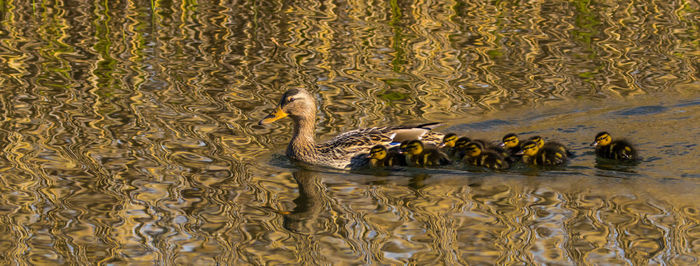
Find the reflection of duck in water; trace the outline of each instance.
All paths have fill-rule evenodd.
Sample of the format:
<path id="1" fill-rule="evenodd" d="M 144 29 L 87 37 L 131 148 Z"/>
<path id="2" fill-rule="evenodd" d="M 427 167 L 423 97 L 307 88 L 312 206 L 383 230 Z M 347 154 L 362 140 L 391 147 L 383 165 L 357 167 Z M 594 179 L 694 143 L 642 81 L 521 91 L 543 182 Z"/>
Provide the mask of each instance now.
<path id="1" fill-rule="evenodd" d="M 611 135 L 607 132 L 599 132 L 595 137 L 594 142 L 590 145 L 595 147 L 596 155 L 602 158 L 624 161 L 635 161 L 638 159 L 636 150 L 632 146 L 630 143 L 625 140 L 617 140 L 613 141 Z"/>
<path id="2" fill-rule="evenodd" d="M 290 212 L 282 212 L 284 220 L 283 225 L 286 229 L 296 233 L 312 233 L 316 231 L 311 223 L 318 220 L 316 219 L 323 208 L 322 186 L 316 172 L 304 169 L 300 169 L 293 174 L 298 186 L 299 196 L 293 201 L 296 205 L 294 209 Z"/>
<path id="3" fill-rule="evenodd" d="M 370 148 L 379 144 L 387 146 L 393 143 L 401 142 L 405 140 L 421 139 L 422 141 L 436 145 L 442 140 L 443 134 L 431 131 L 431 127 L 436 127 L 436 123 L 420 125 L 415 127 L 407 126 L 397 126 L 365 128 L 346 132 L 339 135 L 327 142 L 318 144 L 315 141 L 315 131 L 316 103 L 312 95 L 304 89 L 290 89 L 284 93 L 274 112 L 261 120 L 259 124 L 267 124 L 285 117 L 290 117 L 294 124 L 293 136 L 287 148 L 286 154 L 290 159 L 310 164 L 341 169 L 356 168 L 367 164 L 366 155 Z"/>
<path id="4" fill-rule="evenodd" d="M 541 148 L 536 142 L 530 140 L 526 142 L 522 145 L 522 149 L 520 153 L 518 153 L 522 155 L 522 161 L 527 164 L 531 165 L 540 166 L 555 166 L 562 165 L 566 163 L 567 157 L 566 153 L 560 149 L 553 146 L 546 146 L 546 145 Z"/>

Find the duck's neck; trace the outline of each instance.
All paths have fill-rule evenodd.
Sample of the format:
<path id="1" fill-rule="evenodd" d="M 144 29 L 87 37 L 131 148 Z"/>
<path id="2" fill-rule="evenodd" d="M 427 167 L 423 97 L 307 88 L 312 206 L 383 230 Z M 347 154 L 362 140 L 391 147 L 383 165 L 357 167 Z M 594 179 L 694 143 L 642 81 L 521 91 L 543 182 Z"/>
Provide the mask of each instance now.
<path id="1" fill-rule="evenodd" d="M 316 158 L 315 139 L 314 140 L 315 132 L 315 121 L 314 117 L 293 117 L 294 127 L 293 136 L 287 148 L 287 156 L 293 159 L 308 162 L 312 161 Z"/>

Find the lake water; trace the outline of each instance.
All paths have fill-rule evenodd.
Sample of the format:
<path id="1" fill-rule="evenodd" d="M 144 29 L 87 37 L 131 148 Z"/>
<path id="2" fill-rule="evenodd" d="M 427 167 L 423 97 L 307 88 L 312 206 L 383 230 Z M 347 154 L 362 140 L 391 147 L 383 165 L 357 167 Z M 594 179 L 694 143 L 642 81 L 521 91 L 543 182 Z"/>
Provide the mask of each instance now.
<path id="1" fill-rule="evenodd" d="M 206 3 L 187 1 L 105 1 L 92 5 L 67 1 L 2 1 L 0 28 L 0 104 L 3 116 L 0 125 L 0 265 L 11 264 L 162 264 L 422 264 L 636 264 L 694 265 L 700 263 L 700 74 L 700 4 L 690 1 L 518 2 L 347 1 L 262 1 Z M 263 127 L 256 124 L 269 113 L 287 88 L 307 87 L 318 101 L 317 139 L 323 140 L 355 128 L 440 121 L 437 131 L 495 140 L 512 131 L 523 136 L 539 135 L 565 144 L 576 154 L 564 168 L 549 170 L 522 168 L 502 172 L 474 171 L 452 167 L 436 169 L 405 168 L 383 171 L 346 171 L 296 166 L 283 155 L 293 126 L 288 118 Z M 636 165 L 623 165 L 597 160 L 590 145 L 596 133 L 604 130 L 632 141 L 643 159 Z"/>

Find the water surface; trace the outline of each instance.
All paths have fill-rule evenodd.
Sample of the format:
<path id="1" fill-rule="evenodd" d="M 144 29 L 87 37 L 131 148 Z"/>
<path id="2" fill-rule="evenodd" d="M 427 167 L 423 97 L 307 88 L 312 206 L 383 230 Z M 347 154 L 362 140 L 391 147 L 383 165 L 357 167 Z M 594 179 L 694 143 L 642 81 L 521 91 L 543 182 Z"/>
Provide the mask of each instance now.
<path id="1" fill-rule="evenodd" d="M 0 6 L 0 104 L 3 116 L 0 125 L 0 264 L 507 264 L 698 264 L 700 253 L 700 171 L 697 139 L 700 135 L 699 4 L 692 1 L 467 2 L 257 1 L 207 3 L 189 1 L 107 1 L 91 5 L 69 1 L 1 1 Z M 503 172 L 475 172 L 457 168 L 356 172 L 299 168 L 283 156 L 291 131 L 291 121 L 284 120 L 266 127 L 257 125 L 287 88 L 307 87 L 318 100 L 317 137 L 325 140 L 352 128 L 437 121 L 445 123 L 438 130 L 494 140 L 511 131 L 526 136 L 537 134 L 566 144 L 577 154 L 565 168 L 548 171 L 520 169 Z M 633 167 L 596 160 L 589 144 L 602 129 L 630 140 L 639 148 L 643 160 Z"/>

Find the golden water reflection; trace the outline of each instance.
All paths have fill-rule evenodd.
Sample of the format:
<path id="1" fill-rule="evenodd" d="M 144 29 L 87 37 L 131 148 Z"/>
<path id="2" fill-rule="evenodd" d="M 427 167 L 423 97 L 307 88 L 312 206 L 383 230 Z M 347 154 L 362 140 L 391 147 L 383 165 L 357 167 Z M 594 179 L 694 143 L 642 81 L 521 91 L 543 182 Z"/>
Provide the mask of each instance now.
<path id="1" fill-rule="evenodd" d="M 691 1 L 572 1 L 564 2 L 402 1 L 372 2 L 271 1 L 225 2 L 120 0 L 86 4 L 68 1 L 0 1 L 0 152 L 0 264 L 435 264 L 697 264 L 700 256 L 698 141 L 700 114 L 698 3 Z M 307 87 L 318 100 L 317 136 L 322 139 L 359 127 L 442 121 L 440 130 L 494 140 L 506 133 L 539 134 L 567 144 L 577 155 L 564 170 L 555 171 L 518 170 L 501 173 L 477 173 L 459 169 L 338 172 L 327 169 L 304 169 L 290 163 L 283 155 L 291 130 L 289 120 L 263 128 L 256 123 L 270 111 L 284 90 L 297 86 Z M 597 163 L 588 144 L 601 129 L 630 138 L 641 151 L 643 162 L 628 169 Z"/>
<path id="2" fill-rule="evenodd" d="M 423 187 L 413 188 L 400 179 L 380 178 L 359 184 L 348 180 L 345 175 L 310 171 L 302 169 L 292 173 L 299 190 L 292 212 L 282 212 L 283 227 L 291 231 L 293 240 L 305 248 L 300 256 L 307 254 L 320 264 L 336 262 L 339 253 L 348 263 L 362 263 L 368 261 L 380 261 L 387 264 L 417 263 L 422 264 L 441 261 L 447 264 L 482 264 L 556 263 L 563 262 L 580 264 L 641 263 L 652 261 L 684 264 L 694 261 L 697 247 L 678 238 L 680 232 L 691 234 L 698 221 L 697 189 L 689 189 L 680 182 L 653 182 L 656 189 L 633 179 L 614 180 L 580 175 L 548 176 L 541 178 L 525 178 L 521 176 L 496 174 L 456 176 L 452 174 L 431 174 Z M 676 191 L 676 195 L 658 197 L 658 192 Z M 646 194 L 654 194 L 656 198 L 647 198 Z"/>

